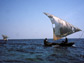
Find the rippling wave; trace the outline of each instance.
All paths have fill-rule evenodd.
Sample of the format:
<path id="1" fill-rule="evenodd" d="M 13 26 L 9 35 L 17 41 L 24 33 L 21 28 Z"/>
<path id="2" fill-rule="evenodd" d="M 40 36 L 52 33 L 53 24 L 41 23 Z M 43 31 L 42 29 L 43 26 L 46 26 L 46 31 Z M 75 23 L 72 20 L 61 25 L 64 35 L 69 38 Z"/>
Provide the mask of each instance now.
<path id="1" fill-rule="evenodd" d="M 74 41 L 75 43 L 75 47 L 60 47 L 62 46 L 56 47 L 45 47 L 43 43 L 43 39 L 31 39 L 27 40 L 23 39 L 25 40 L 9 40 L 8 39 L 7 44 L 0 44 L 0 63 L 84 63 L 84 39 L 82 39 L 78 41 L 78 39 L 69 39 L 69 41 Z M 59 40 L 55 42 L 61 42 L 63 39 Z M 54 40 L 50 39 L 48 40 L 51 42 Z M 5 42 L 2 40 L 0 40 L 0 42 Z"/>

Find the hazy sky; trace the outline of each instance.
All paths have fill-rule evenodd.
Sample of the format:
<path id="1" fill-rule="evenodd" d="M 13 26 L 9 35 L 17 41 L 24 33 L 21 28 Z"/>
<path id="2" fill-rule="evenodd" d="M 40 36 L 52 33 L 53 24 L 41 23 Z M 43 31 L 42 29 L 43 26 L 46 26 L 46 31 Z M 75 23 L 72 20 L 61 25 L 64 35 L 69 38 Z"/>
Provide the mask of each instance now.
<path id="1" fill-rule="evenodd" d="M 84 0 L 0 0 L 0 40 L 1 38 L 2 40 L 2 36 L 1 35 L 4 34 L 10 37 L 8 38 L 11 39 L 30 39 L 43 38 L 47 37 L 48 38 L 53 38 L 53 32 L 51 23 L 49 18 L 42 13 L 45 12 L 46 12 L 54 15 L 60 18 L 65 20 L 71 24 L 81 29 L 82 30 L 84 30 Z M 67 36 L 70 38 L 79 38 L 82 33 L 83 32 L 78 32 L 74 34 Z"/>

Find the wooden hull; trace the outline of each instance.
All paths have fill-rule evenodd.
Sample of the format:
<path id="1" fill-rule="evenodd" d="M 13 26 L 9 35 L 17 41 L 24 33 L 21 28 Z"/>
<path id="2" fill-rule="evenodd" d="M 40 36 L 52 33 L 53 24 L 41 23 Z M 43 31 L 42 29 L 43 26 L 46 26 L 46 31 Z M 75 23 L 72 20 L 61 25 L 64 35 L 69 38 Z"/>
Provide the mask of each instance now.
<path id="1" fill-rule="evenodd" d="M 58 45 L 63 46 L 71 46 L 75 43 L 72 42 L 70 43 L 61 43 Z"/>
<path id="2" fill-rule="evenodd" d="M 51 46 L 55 45 L 64 46 L 71 46 L 75 43 L 73 42 L 69 42 L 71 43 L 48 43 L 44 46 Z"/>

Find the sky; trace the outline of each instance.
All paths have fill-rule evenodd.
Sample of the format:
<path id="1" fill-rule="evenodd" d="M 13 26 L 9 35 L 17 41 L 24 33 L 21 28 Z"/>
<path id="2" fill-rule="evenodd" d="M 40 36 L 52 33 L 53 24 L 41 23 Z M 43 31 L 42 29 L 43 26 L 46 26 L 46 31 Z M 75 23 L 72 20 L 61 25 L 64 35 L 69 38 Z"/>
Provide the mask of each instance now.
<path id="1" fill-rule="evenodd" d="M 43 12 L 49 13 L 62 19 L 77 27 L 81 29 L 82 31 L 72 34 L 66 37 L 71 38 L 80 38 L 80 37 L 83 32 L 82 32 L 84 29 L 84 0 L 0 0 L 0 39 L 2 39 L 2 34 L 5 35 L 6 35 L 10 38 L 8 39 L 40 39 L 49 38 L 53 38 L 53 34 L 52 25 L 50 20 L 46 15 L 45 16 Z M 84 38 L 84 35 L 82 35 L 82 38 Z"/>

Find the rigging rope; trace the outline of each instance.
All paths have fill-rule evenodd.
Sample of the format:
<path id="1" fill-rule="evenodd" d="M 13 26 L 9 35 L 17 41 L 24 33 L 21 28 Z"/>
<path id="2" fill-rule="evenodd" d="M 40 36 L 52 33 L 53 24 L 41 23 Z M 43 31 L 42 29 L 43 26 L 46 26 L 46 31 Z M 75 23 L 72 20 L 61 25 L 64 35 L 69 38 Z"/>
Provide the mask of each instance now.
<path id="1" fill-rule="evenodd" d="M 84 33 L 84 31 L 82 31 L 82 33 L 79 38 L 78 40 L 79 42 L 82 37 Z"/>

